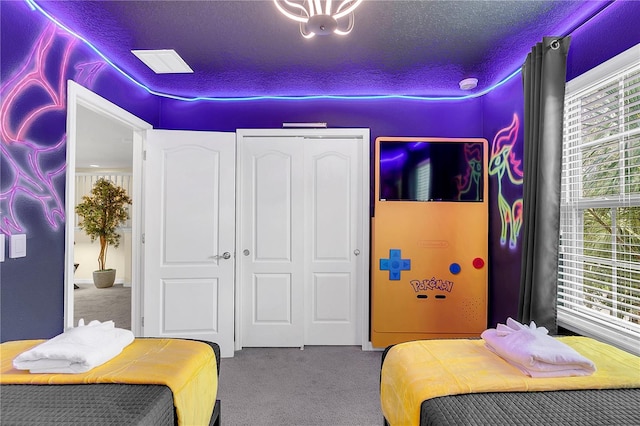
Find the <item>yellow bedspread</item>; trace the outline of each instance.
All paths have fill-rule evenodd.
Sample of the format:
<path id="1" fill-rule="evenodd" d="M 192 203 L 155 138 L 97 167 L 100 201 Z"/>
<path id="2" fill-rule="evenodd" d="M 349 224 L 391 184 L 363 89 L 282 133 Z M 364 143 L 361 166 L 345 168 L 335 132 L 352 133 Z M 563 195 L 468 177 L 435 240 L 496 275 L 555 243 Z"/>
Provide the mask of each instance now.
<path id="1" fill-rule="evenodd" d="M 640 358 L 624 351 L 589 338 L 572 336 L 558 338 L 595 363 L 597 370 L 592 376 L 549 378 L 531 378 L 484 347 L 484 340 L 426 340 L 399 344 L 390 349 L 385 359 L 381 373 L 381 409 L 390 425 L 419 425 L 421 404 L 424 400 L 441 396 L 471 393 L 493 392 L 628 388 L 640 387 Z"/>
<path id="2" fill-rule="evenodd" d="M 172 391 L 179 424 L 184 425 L 207 425 L 212 414 L 217 394 L 218 381 L 215 354 L 210 345 L 200 342 L 176 339 L 144 339 L 137 339 L 123 350 L 123 352 L 108 362 L 85 373 L 75 374 L 32 374 L 27 371 L 13 369 L 12 361 L 17 355 L 44 341 L 32 340 L 5 342 L 0 345 L 1 368 L 0 373 L 0 384 L 79 384 L 102 383 L 155 384 L 168 386 Z"/>

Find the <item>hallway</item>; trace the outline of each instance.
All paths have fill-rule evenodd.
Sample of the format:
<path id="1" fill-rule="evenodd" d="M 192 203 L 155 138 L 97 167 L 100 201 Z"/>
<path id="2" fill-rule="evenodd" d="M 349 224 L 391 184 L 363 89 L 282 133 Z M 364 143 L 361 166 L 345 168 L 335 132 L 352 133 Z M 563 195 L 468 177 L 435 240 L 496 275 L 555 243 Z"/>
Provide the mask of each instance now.
<path id="1" fill-rule="evenodd" d="M 79 319 L 84 318 L 86 324 L 93 320 L 98 320 L 102 322 L 110 320 L 114 321 L 116 327 L 131 330 L 131 287 L 125 287 L 121 284 L 116 284 L 112 287 L 108 288 L 97 288 L 92 284 L 78 284 L 78 288 L 74 290 L 74 326 L 77 326 Z"/>

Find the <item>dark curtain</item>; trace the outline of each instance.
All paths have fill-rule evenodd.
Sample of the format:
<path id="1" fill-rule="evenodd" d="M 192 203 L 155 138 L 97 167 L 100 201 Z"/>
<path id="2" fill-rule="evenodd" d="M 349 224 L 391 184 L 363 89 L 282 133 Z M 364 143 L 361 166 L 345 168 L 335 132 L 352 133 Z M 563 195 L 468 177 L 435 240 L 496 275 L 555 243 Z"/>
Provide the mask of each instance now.
<path id="1" fill-rule="evenodd" d="M 557 333 L 556 310 L 559 239 L 561 167 L 562 161 L 562 134 L 567 55 L 570 42 L 570 37 L 546 37 L 531 50 L 522 69 L 524 92 L 524 153 L 522 258 L 518 320 L 526 325 L 535 320 L 536 325 L 546 327 L 550 333 Z"/>

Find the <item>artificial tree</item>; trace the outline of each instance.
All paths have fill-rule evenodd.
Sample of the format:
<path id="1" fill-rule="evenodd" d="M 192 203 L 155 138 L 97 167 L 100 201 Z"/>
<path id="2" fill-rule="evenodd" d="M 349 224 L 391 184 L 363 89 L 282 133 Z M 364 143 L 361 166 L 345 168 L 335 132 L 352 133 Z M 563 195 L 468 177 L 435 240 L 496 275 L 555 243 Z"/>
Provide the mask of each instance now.
<path id="1" fill-rule="evenodd" d="M 82 202 L 77 205 L 75 209 L 81 220 L 78 226 L 90 237 L 92 242 L 98 239 L 100 243 L 100 252 L 98 258 L 99 269 L 94 272 L 94 284 L 98 287 L 108 287 L 112 285 L 115 278 L 115 270 L 106 268 L 107 249 L 109 245 L 117 248 L 120 243 L 120 235 L 117 231 L 118 227 L 126 222 L 129 217 L 127 206 L 132 204 L 132 200 L 127 194 L 125 189 L 104 178 L 100 178 L 95 182 L 90 194 L 82 197 Z M 103 282 L 99 278 L 104 271 L 109 271 L 110 278 Z"/>

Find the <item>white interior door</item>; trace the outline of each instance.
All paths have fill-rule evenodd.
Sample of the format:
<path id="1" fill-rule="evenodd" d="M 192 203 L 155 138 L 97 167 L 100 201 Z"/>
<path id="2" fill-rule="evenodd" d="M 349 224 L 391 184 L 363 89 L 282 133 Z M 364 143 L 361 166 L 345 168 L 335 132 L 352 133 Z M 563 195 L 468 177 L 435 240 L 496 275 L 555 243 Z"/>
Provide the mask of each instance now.
<path id="1" fill-rule="evenodd" d="M 365 271 L 368 257 L 368 215 L 364 200 L 368 200 L 368 168 L 363 167 L 364 146 L 368 147 L 368 138 L 344 138 L 245 135 L 238 131 L 239 173 L 238 198 L 239 202 L 238 275 L 240 305 L 241 346 L 276 346 L 295 347 L 307 345 L 356 345 L 362 343 L 364 300 L 369 298 L 363 289 L 369 282 Z"/>
<path id="2" fill-rule="evenodd" d="M 147 136 L 145 172 L 145 229 L 144 262 L 145 266 L 144 303 L 144 336 L 193 338 L 216 342 L 220 345 L 222 357 L 232 357 L 234 350 L 234 256 L 235 234 L 235 133 L 150 130 Z"/>
<path id="3" fill-rule="evenodd" d="M 242 288 L 242 333 L 244 346 L 270 346 L 293 347 L 302 345 L 304 328 L 303 317 L 304 307 L 301 302 L 304 290 L 303 225 L 304 227 L 302 196 L 304 182 L 300 178 L 303 173 L 303 151 L 302 138 L 273 138 L 258 137 L 245 139 L 239 144 L 240 156 L 239 166 L 240 179 L 238 191 L 242 211 L 239 227 L 239 260 L 242 264 L 242 272 L 239 284 Z"/>
<path id="4" fill-rule="evenodd" d="M 363 191 L 361 157 L 362 140 L 350 139 L 322 140 L 313 139 L 305 141 L 304 165 L 305 243 L 305 333 L 304 345 L 356 345 L 361 343 L 361 312 L 358 302 L 358 263 L 363 261 L 359 255 L 362 250 L 359 240 L 362 235 L 358 228 L 363 227 L 361 197 Z"/>

